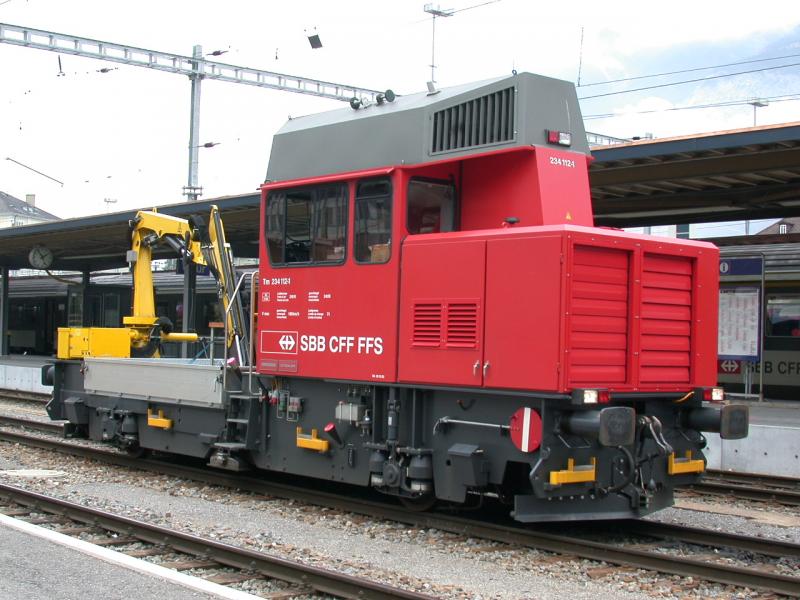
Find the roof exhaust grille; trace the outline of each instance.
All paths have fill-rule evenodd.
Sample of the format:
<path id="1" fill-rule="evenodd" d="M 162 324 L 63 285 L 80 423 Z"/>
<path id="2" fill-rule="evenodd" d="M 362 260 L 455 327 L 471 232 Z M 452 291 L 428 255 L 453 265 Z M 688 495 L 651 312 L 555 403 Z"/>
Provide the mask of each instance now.
<path id="1" fill-rule="evenodd" d="M 431 152 L 433 154 L 490 145 L 511 141 L 515 138 L 514 110 L 515 91 L 514 86 L 489 94 L 437 111 L 433 116 Z"/>

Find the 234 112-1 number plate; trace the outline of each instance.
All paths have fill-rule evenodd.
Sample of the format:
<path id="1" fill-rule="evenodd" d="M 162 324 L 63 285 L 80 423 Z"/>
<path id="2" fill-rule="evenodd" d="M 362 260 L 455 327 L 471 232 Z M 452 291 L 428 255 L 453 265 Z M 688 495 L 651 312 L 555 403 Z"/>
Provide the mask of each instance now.
<path id="1" fill-rule="evenodd" d="M 568 168 L 575 168 L 576 164 L 574 160 L 552 156 L 549 158 L 551 166 L 552 165 L 560 166 Z"/>

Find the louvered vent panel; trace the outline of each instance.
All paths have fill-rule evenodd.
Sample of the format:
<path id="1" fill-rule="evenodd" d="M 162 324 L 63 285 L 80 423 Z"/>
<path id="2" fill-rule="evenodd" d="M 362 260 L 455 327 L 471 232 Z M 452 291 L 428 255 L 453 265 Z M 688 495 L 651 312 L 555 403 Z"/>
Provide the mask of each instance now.
<path id="1" fill-rule="evenodd" d="M 515 98 L 514 88 L 510 87 L 436 112 L 433 117 L 431 153 L 445 152 L 489 145 L 513 140 L 515 127 L 514 118 L 515 112 L 514 108 Z"/>
<path id="2" fill-rule="evenodd" d="M 441 343 L 442 325 L 442 315 L 443 309 L 441 303 L 414 303 L 414 312 L 412 345 L 419 347 L 439 347 Z"/>
<path id="3" fill-rule="evenodd" d="M 449 303 L 447 309 L 446 347 L 470 348 L 476 348 L 478 344 L 478 303 Z"/>
<path id="4" fill-rule="evenodd" d="M 627 251 L 577 245 L 574 250 L 570 305 L 569 351 L 569 380 L 571 385 L 605 385 L 625 382 L 627 375 L 627 361 L 628 345 L 627 341 L 629 288 L 629 255 Z"/>
<path id="5" fill-rule="evenodd" d="M 693 271 L 691 259 L 645 253 L 643 259 L 640 378 L 642 383 L 690 383 L 692 301 L 691 295 Z"/>

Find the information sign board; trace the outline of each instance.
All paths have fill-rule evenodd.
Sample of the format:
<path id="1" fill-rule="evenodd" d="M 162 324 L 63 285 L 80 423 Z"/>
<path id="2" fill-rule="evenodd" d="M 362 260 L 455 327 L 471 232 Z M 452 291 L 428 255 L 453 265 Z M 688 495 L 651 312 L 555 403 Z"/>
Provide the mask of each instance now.
<path id="1" fill-rule="evenodd" d="M 721 288 L 719 300 L 719 323 L 718 354 L 720 359 L 746 360 L 753 361 L 758 360 L 760 353 L 760 288 L 756 287 Z"/>

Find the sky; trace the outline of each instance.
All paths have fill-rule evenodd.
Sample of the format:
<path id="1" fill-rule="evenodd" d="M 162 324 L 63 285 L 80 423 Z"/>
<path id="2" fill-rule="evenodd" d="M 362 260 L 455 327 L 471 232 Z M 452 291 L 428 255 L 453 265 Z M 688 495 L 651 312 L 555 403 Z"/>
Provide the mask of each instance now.
<path id="1" fill-rule="evenodd" d="M 753 126 L 752 98 L 771 98 L 768 106 L 756 109 L 758 125 L 800 121 L 800 75 L 800 13 L 795 2 L 775 0 L 763 11 L 751 2 L 723 1 L 652 3 L 638 1 L 549 3 L 527 0 L 485 0 L 453 0 L 440 6 L 457 11 L 451 17 L 436 19 L 436 80 L 439 88 L 508 74 L 513 70 L 534 72 L 575 82 L 589 131 L 627 138 L 649 134 L 659 138 Z M 19 198 L 36 193 L 37 206 L 64 218 L 178 202 L 187 182 L 190 85 L 188 77 L 61 54 L 61 77 L 56 53 L 0 44 L 0 189 Z M 190 56 L 194 44 L 201 44 L 205 53 L 223 49 L 222 62 L 404 94 L 423 90 L 431 75 L 431 17 L 423 11 L 424 2 L 376 0 L 372 2 L 203 0 L 115 2 L 92 0 L 0 0 L 0 22 Z M 206 198 L 253 192 L 264 179 L 273 135 L 289 117 L 343 107 L 338 101 L 207 80 L 202 86 L 200 143 L 217 142 L 217 147 L 200 149 L 199 182 Z M 779 65 L 794 66 L 633 92 L 626 90 Z M 609 81 L 756 60 L 761 62 L 616 83 Z M 312 50 L 305 36 L 319 33 L 324 48 Z M 683 107 L 736 101 L 727 107 L 679 109 Z M 31 172 L 5 157 L 30 166 L 48 177 Z"/>

